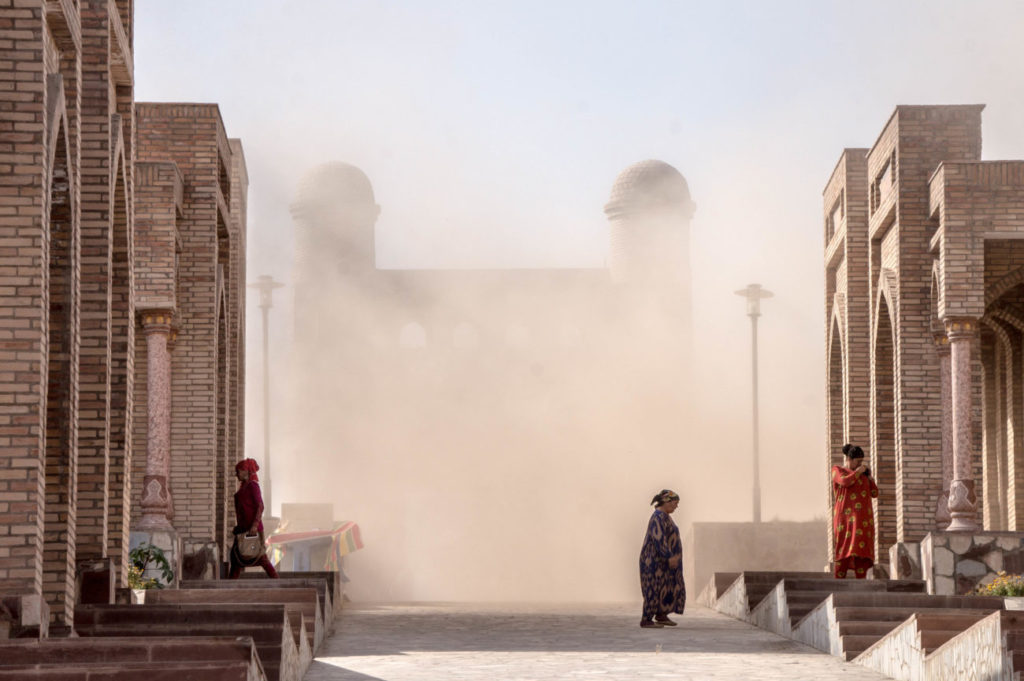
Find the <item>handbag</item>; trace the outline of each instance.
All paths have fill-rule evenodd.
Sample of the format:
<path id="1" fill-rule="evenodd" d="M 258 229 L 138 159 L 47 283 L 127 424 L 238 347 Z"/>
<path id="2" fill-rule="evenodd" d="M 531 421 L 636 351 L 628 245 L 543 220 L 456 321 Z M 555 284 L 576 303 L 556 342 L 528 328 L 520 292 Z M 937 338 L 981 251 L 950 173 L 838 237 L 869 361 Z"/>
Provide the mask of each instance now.
<path id="1" fill-rule="evenodd" d="M 240 557 L 246 560 L 253 560 L 261 556 L 264 551 L 263 543 L 259 534 L 250 535 L 242 533 L 236 536 L 236 541 L 238 553 Z"/>

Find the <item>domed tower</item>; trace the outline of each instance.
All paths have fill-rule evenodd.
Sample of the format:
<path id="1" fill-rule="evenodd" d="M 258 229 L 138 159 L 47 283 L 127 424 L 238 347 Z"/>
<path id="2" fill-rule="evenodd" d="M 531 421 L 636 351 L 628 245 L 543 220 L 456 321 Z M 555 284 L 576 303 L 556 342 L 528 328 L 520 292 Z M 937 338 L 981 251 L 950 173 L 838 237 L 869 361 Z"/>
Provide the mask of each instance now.
<path id="1" fill-rule="evenodd" d="M 363 289 L 372 284 L 375 271 L 375 225 L 380 211 L 369 179 L 359 168 L 345 163 L 331 162 L 314 168 L 302 177 L 290 206 L 295 232 L 295 260 L 293 269 L 296 342 L 314 347 L 325 338 L 331 336 L 346 290 Z"/>
<path id="2" fill-rule="evenodd" d="M 690 342 L 691 284 L 689 245 L 690 222 L 695 210 L 686 179 L 676 168 L 660 160 L 645 160 L 629 166 L 620 173 L 613 184 L 609 200 L 604 209 L 610 224 L 609 268 L 612 280 L 632 296 L 631 300 L 645 302 L 644 308 L 655 307 L 681 336 L 682 346 L 688 350 Z"/>
<path id="3" fill-rule="evenodd" d="M 358 274 L 375 270 L 375 225 L 380 212 L 370 181 L 359 168 L 345 163 L 331 162 L 314 168 L 301 179 L 290 208 L 296 228 L 296 263 L 300 269 L 311 267 L 318 270 L 324 267 L 341 274 Z"/>
<path id="4" fill-rule="evenodd" d="M 604 209 L 611 225 L 609 265 L 613 281 L 632 284 L 657 281 L 689 281 L 689 237 L 690 221 L 695 209 L 685 178 L 675 167 L 658 160 L 645 160 L 629 166 L 619 174 L 613 185 L 609 200 Z"/>

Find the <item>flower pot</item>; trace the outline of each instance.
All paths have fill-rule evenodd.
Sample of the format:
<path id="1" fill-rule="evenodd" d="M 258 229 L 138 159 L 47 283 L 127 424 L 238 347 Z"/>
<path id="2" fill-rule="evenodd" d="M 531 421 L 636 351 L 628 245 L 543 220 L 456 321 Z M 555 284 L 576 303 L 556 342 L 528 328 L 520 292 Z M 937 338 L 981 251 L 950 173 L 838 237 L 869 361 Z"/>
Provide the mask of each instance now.
<path id="1" fill-rule="evenodd" d="M 1007 610 L 1024 610 L 1024 596 L 1016 596 L 1012 597 L 1004 597 L 1004 608 Z"/>
<path id="2" fill-rule="evenodd" d="M 146 590 L 144 589 L 132 589 L 132 604 L 144 604 L 145 600 Z M 1024 609 L 1024 607 L 1021 608 Z"/>

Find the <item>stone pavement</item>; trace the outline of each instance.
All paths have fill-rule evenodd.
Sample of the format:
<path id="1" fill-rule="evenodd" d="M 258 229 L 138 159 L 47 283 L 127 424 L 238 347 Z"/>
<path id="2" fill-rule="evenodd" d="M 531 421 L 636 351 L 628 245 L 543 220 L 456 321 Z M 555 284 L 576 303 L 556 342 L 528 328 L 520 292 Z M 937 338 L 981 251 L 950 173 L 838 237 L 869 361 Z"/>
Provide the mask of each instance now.
<path id="1" fill-rule="evenodd" d="M 886 678 L 868 670 L 698 606 L 690 608 L 678 627 L 650 630 L 639 628 L 639 605 L 539 605 L 417 604 L 413 605 L 352 605 L 336 622 L 336 632 L 323 644 L 304 681 L 422 681 L 455 680 L 522 681 L 573 680 L 702 679 L 873 681 Z"/>

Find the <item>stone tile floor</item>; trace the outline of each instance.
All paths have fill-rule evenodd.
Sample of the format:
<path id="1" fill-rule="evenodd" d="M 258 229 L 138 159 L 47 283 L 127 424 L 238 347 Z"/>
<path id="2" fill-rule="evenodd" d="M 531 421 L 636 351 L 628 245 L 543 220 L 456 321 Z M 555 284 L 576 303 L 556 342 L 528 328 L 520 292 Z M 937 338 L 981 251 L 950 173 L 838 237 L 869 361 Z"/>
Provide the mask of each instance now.
<path id="1" fill-rule="evenodd" d="M 480 680 L 537 681 L 559 680 L 716 679 L 816 681 L 827 680 L 867 681 L 887 678 L 863 668 L 700 607 L 691 607 L 675 628 L 639 629 L 638 605 L 540 605 L 416 604 L 408 605 L 348 605 L 330 638 L 323 644 L 304 681 L 347 681 L 380 679 L 390 681 Z"/>

